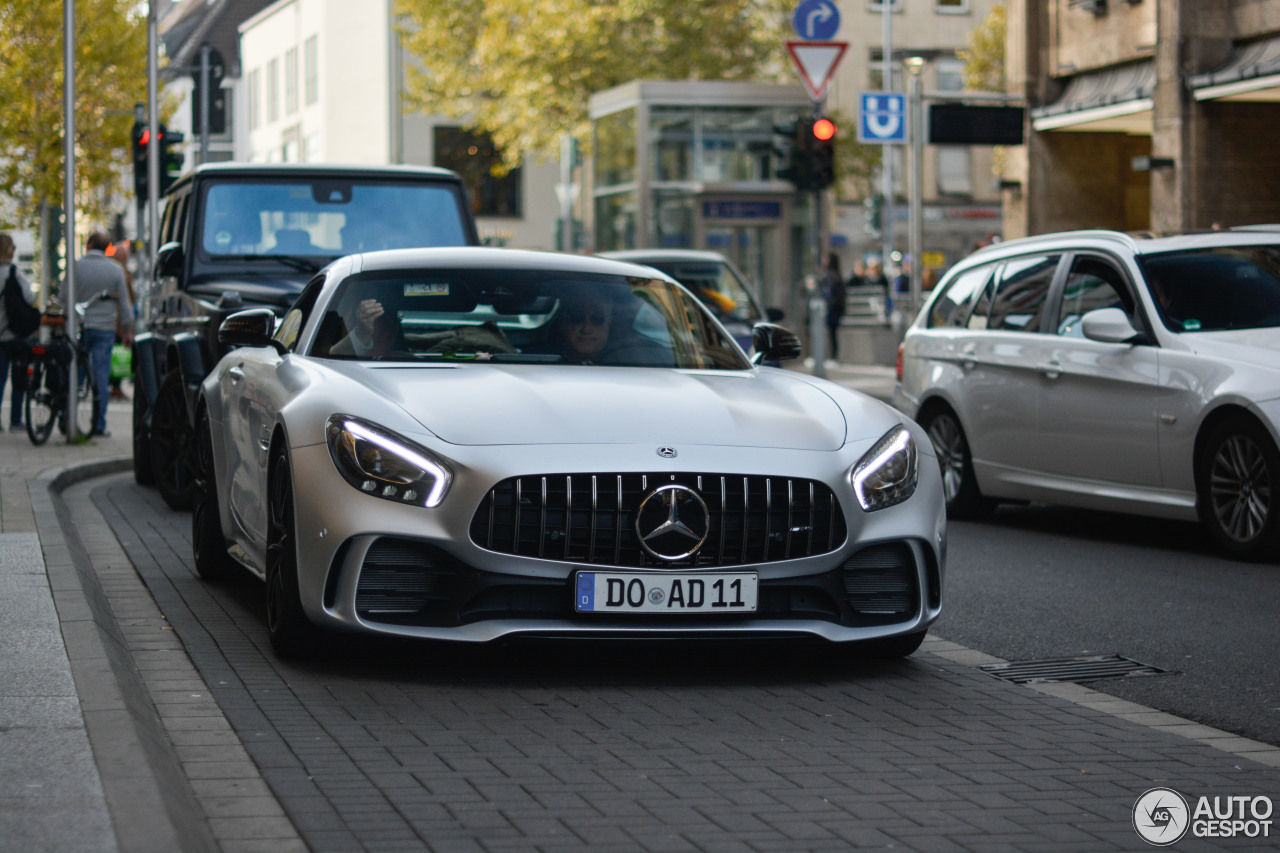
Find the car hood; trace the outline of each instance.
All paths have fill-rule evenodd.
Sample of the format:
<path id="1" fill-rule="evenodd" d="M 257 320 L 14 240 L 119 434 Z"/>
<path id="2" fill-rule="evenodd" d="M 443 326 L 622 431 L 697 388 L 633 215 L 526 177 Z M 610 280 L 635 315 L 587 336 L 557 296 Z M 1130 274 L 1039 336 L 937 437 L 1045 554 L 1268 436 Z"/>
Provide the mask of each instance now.
<path id="1" fill-rule="evenodd" d="M 1272 370 L 1280 369 L 1280 328 L 1260 328 L 1229 331 L 1185 334 L 1181 337 L 1197 355 L 1228 360 Z"/>
<path id="2" fill-rule="evenodd" d="M 843 395 L 841 406 L 815 381 L 772 368 L 737 372 L 522 365 L 489 365 L 392 367 L 348 364 L 336 368 L 404 409 L 425 428 L 446 442 L 462 445 L 623 444 L 646 442 L 832 451 L 843 446 L 847 437 L 877 437 L 899 422 L 880 402 L 831 386 Z M 847 420 L 858 426 L 847 430 Z"/>

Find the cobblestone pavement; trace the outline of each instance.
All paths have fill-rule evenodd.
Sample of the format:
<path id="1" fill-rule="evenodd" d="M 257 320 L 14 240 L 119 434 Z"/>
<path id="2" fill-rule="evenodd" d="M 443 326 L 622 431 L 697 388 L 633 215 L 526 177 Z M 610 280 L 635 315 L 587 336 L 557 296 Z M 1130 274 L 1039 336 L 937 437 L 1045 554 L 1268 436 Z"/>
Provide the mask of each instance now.
<path id="1" fill-rule="evenodd" d="M 246 803 L 276 801 L 310 850 L 836 851 L 859 847 L 923 850 L 1135 850 L 1145 847 L 1131 826 L 1133 803 L 1146 790 L 1164 785 L 1190 796 L 1280 794 L 1275 750 L 1254 753 L 1261 760 L 1212 745 L 1167 730 L 1143 724 L 1165 716 L 1114 700 L 1068 701 L 1073 686 L 1047 693 L 999 681 L 968 665 L 981 657 L 936 640 L 902 663 L 870 664 L 840 659 L 822 646 L 772 646 L 507 643 L 490 649 L 344 638 L 318 660 L 284 664 L 271 655 L 261 615 L 262 584 L 247 576 L 216 587 L 198 581 L 189 563 L 190 516 L 168 510 L 156 494 L 120 476 L 94 481 L 89 494 L 173 629 L 218 708 L 186 713 L 191 731 L 228 725 L 250 761 L 201 768 L 191 785 L 204 807 L 239 796 Z M 1188 839 L 1178 849 L 1274 849 L 1275 841 Z M 247 848 L 250 838 L 283 830 L 278 817 L 235 824 Z M 181 727 L 181 704 L 160 710 Z M 261 782 L 244 781 L 245 765 L 260 775 Z"/>

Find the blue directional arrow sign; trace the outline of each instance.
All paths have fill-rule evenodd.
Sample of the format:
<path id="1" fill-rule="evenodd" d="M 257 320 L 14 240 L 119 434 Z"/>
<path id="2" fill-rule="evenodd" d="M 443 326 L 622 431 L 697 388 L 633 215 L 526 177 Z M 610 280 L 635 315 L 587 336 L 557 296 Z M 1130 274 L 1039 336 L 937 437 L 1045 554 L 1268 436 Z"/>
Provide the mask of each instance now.
<path id="1" fill-rule="evenodd" d="M 905 143 L 907 138 L 907 118 L 905 100 L 905 95 L 896 93 L 874 92 L 860 93 L 859 107 L 858 140 L 863 143 L 884 144 Z"/>
<path id="2" fill-rule="evenodd" d="M 795 31 L 802 39 L 824 41 L 832 39 L 840 27 L 840 13 L 835 3 L 830 0 L 803 0 L 794 11 L 792 20 Z"/>

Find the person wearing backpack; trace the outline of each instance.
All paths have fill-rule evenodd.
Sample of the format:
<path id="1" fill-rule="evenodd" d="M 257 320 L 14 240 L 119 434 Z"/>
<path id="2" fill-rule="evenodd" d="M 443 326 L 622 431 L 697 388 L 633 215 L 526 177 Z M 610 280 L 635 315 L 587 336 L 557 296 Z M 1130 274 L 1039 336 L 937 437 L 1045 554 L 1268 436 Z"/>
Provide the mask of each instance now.
<path id="1" fill-rule="evenodd" d="M 26 369 L 30 351 L 29 337 L 38 329 L 39 317 L 31 284 L 14 262 L 15 244 L 10 234 L 0 232 L 0 274 L 3 278 L 3 296 L 0 300 L 0 402 L 3 398 L 6 380 L 12 372 L 13 385 L 11 395 L 10 431 L 24 431 L 23 406 L 26 388 Z"/>

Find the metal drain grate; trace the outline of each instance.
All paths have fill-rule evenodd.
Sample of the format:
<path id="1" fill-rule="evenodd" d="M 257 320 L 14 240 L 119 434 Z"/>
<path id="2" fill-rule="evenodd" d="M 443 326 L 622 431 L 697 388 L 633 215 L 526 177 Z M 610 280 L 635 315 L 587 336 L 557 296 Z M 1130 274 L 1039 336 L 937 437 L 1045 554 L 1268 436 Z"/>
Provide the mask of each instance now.
<path id="1" fill-rule="evenodd" d="M 1167 671 L 1116 655 L 1104 655 L 1069 658 L 1016 661 L 980 666 L 981 670 L 1004 680 L 1016 683 L 1051 682 L 1086 682 L 1103 679 L 1167 674 Z"/>

